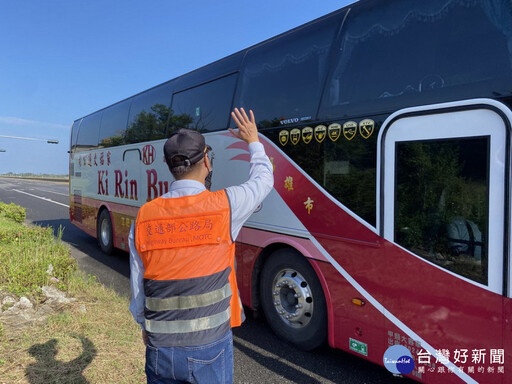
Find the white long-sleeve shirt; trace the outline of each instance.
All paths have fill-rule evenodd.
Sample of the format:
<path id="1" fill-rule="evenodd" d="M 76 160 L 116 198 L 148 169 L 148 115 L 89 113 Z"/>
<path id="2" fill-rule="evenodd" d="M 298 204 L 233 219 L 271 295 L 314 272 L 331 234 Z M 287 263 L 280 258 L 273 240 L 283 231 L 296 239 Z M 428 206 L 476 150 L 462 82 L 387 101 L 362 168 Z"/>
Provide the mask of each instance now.
<path id="1" fill-rule="evenodd" d="M 273 188 L 273 170 L 271 162 L 265 153 L 263 145 L 258 142 L 249 143 L 250 163 L 249 180 L 238 186 L 233 186 L 226 188 L 231 210 L 231 230 L 232 239 L 236 239 L 244 223 Z M 143 286 L 143 278 L 145 270 L 143 263 L 136 249 L 134 239 L 134 225 L 132 225 L 129 236 L 130 260 L 130 280 L 132 296 L 130 310 L 135 320 L 144 328 L 144 310 L 145 298 Z M 206 190 L 205 186 L 197 181 L 187 179 L 172 182 L 168 193 L 164 194 L 162 198 L 173 198 L 198 194 Z"/>

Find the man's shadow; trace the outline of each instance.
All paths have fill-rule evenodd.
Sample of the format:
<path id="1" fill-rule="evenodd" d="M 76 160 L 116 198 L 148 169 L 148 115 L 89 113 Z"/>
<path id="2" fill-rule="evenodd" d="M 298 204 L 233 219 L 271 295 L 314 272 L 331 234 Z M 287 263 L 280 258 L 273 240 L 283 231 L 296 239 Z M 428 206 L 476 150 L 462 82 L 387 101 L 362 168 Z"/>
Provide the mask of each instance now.
<path id="1" fill-rule="evenodd" d="M 58 340 L 54 339 L 50 340 L 43 344 L 36 344 L 30 347 L 28 351 L 31 355 L 37 359 L 37 362 L 29 365 L 26 370 L 26 376 L 30 384 L 53 383 L 64 383 L 85 384 L 89 383 L 82 374 L 85 369 L 93 360 L 97 353 L 96 349 L 90 340 L 81 336 L 73 336 L 80 339 L 83 350 L 80 356 L 69 362 L 64 362 L 56 360 L 56 356 L 58 352 L 57 347 Z"/>

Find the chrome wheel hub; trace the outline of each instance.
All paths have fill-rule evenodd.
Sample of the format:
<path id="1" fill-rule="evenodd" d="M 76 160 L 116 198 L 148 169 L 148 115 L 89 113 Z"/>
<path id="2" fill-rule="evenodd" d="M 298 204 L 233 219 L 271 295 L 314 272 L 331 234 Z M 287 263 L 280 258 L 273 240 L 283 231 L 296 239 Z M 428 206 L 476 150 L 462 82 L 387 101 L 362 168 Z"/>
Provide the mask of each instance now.
<path id="1" fill-rule="evenodd" d="M 107 220 L 103 220 L 101 223 L 100 230 L 101 240 L 104 245 L 108 245 L 110 240 L 110 230 L 109 225 Z"/>
<path id="2" fill-rule="evenodd" d="M 308 283 L 300 273 L 292 269 L 283 269 L 278 273 L 274 279 L 272 287 L 273 301 L 274 306 L 281 319 L 287 324 L 295 328 L 301 328 L 306 326 L 312 318 L 314 305 L 312 293 Z"/>

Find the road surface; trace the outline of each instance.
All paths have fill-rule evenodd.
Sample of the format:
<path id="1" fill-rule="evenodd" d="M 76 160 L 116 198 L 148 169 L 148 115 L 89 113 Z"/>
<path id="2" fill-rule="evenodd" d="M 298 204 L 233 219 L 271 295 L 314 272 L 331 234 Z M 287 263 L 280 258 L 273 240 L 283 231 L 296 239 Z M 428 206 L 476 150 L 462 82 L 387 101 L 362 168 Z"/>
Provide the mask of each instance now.
<path id="1" fill-rule="evenodd" d="M 408 384 L 414 382 L 408 379 L 394 377 L 387 370 L 350 354 L 324 346 L 312 352 L 304 352 L 278 339 L 272 332 L 262 316 L 257 317 L 247 310 L 247 319 L 243 326 L 234 330 L 235 383 L 345 383 L 349 384 L 370 383 L 393 383 Z M 5 178 L 0 178 L 0 201 L 7 203 L 13 202 L 26 208 L 27 222 L 54 228 L 56 234 L 60 225 L 64 228 L 63 240 L 70 245 L 73 257 L 77 260 L 80 269 L 97 277 L 99 282 L 111 287 L 120 295 L 129 297 L 129 258 L 126 252 L 117 251 L 111 256 L 102 255 L 95 239 L 87 235 L 72 225 L 69 220 L 68 209 L 68 183 Z"/>

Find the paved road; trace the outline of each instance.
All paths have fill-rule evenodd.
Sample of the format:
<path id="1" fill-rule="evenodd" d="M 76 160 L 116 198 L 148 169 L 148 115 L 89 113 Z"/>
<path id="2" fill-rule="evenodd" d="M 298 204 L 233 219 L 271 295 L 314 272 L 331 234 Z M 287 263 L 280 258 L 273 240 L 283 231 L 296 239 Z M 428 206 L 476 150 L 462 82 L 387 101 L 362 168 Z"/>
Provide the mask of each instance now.
<path id="1" fill-rule="evenodd" d="M 235 363 L 235 383 L 346 383 L 350 384 L 363 383 L 393 383 L 408 384 L 413 382 L 407 379 L 395 378 L 385 369 L 344 352 L 332 349 L 326 346 L 311 352 L 304 352 L 280 340 L 273 334 L 263 318 L 258 317 L 247 311 L 247 321 L 234 331 Z M 0 201 L 7 203 L 13 202 L 26 208 L 27 222 L 45 226 L 52 226 L 56 232 L 60 225 L 64 228 L 63 240 L 71 246 L 72 252 L 82 270 L 97 276 L 100 282 L 115 289 L 120 295 L 129 296 L 129 268 L 128 255 L 120 250 L 108 257 L 102 254 L 98 247 L 95 239 L 85 234 L 70 223 L 68 213 L 68 184 L 44 181 L 0 178 Z"/>

